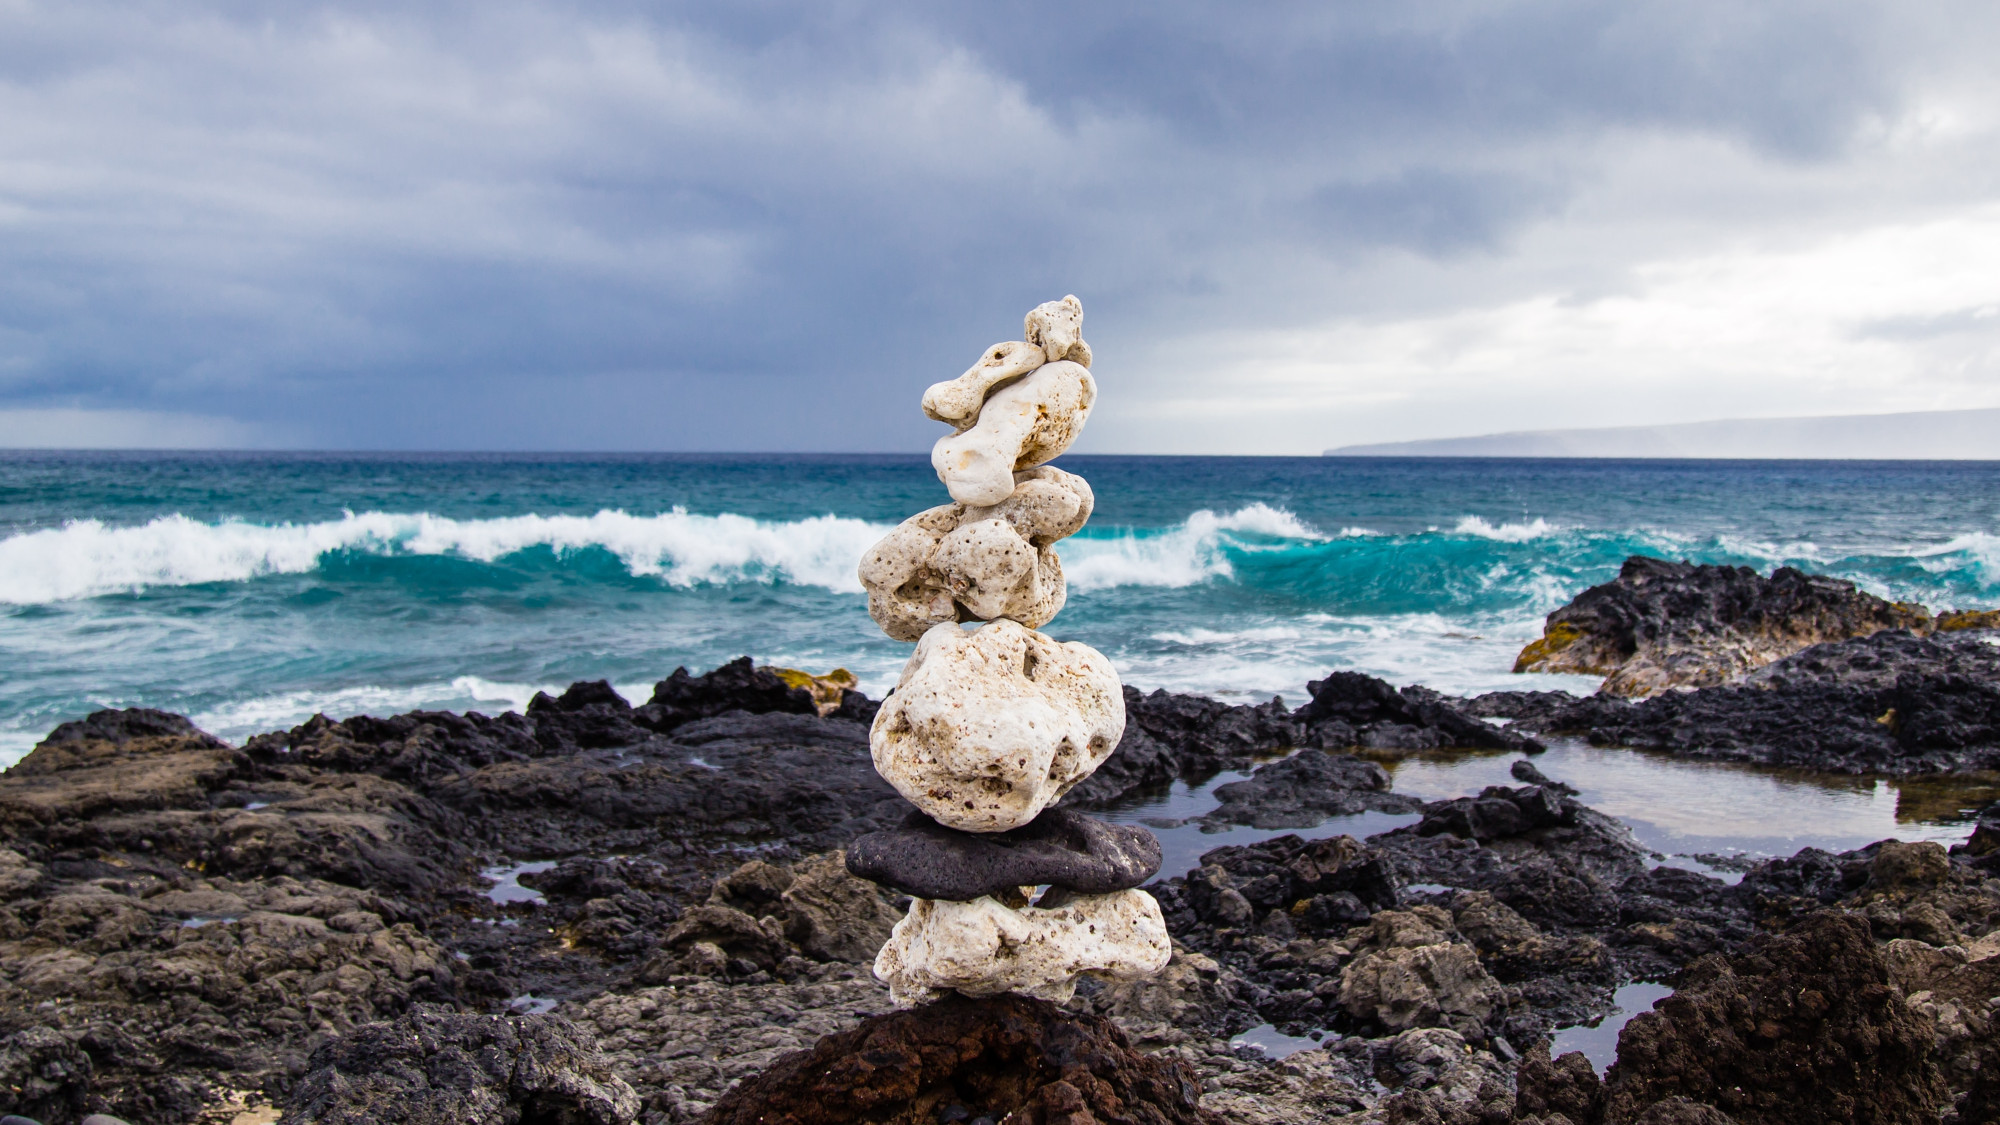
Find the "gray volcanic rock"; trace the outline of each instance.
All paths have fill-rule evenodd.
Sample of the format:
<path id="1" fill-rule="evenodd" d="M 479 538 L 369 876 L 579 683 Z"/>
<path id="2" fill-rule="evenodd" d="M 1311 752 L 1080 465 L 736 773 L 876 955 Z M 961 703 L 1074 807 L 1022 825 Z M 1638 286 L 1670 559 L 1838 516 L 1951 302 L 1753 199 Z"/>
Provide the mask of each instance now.
<path id="1" fill-rule="evenodd" d="M 2000 767 L 2000 649 L 1982 631 L 1919 636 L 1896 629 L 1868 637 L 1811 646 L 1731 684 L 1666 694 L 1632 703 L 1604 694 L 1569 702 L 1481 697 L 1471 707 L 1514 710 L 1517 724 L 1548 732 L 1582 734 L 1595 744 L 1628 746 L 1694 757 L 1719 758 L 1850 773 L 1923 774 Z"/>
<path id="2" fill-rule="evenodd" d="M 306 1125 L 450 1125 L 471 1121 L 510 1125 L 538 1122 L 563 1122 L 578 1125 L 625 1125 L 637 1116 L 642 1103 L 631 1086 L 615 1074 L 590 1038 L 564 1019 L 543 1014 L 517 1018 L 421 1010 L 389 1022 L 368 1025 L 318 1047 L 287 1107 L 286 1120 Z"/>
<path id="3" fill-rule="evenodd" d="M 1921 605 L 1890 602 L 1858 590 L 1851 582 L 1780 567 L 1767 578 L 1746 567 L 1704 565 L 1635 556 L 1627 559 L 1617 579 L 1591 588 L 1548 616 L 1544 636 L 1522 650 L 1514 671 L 1606 675 L 1603 691 L 1620 697 L 1643 697 L 1673 688 L 1718 685 L 1813 644 L 1868 636 L 1886 629 L 1929 630 L 1933 621 Z"/>
<path id="4" fill-rule="evenodd" d="M 864 835 L 847 850 L 847 868 L 852 874 L 916 897 L 960 901 L 1045 884 L 1085 894 L 1109 894 L 1143 884 L 1157 872 L 1163 859 L 1157 840 L 1144 828 L 1098 821 L 1066 808 L 1046 809 L 1026 826 L 1002 833 L 970 833 L 950 829 L 914 811 L 897 827 Z"/>
<path id="5" fill-rule="evenodd" d="M 1414 797 L 1389 792 L 1391 779 L 1380 764 L 1350 754 L 1307 749 L 1279 762 L 1259 767 L 1250 779 L 1219 786 L 1213 792 L 1222 804 L 1213 812 L 1202 818 L 1205 823 L 1247 825 L 1261 829 L 1314 827 L 1333 816 L 1345 816 L 1367 811 L 1403 813 L 1421 810 L 1424 802 Z"/>

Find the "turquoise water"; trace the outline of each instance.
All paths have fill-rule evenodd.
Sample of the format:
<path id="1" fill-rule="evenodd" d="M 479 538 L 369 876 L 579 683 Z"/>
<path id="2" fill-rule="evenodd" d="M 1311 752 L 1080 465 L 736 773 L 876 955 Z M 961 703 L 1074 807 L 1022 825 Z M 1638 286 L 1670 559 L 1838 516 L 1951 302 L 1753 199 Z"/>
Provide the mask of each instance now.
<path id="1" fill-rule="evenodd" d="M 923 457 L 7 454 L 0 462 L 0 765 L 12 760 L 55 724 L 101 706 L 147 705 L 182 711 L 230 739 L 295 723 L 315 711 L 391 713 L 421 706 L 498 711 L 576 679 L 607 678 L 638 698 L 677 664 L 701 670 L 739 655 L 817 670 L 848 666 L 879 696 L 910 651 L 873 628 L 852 569 L 862 550 L 899 518 L 947 499 Z M 1590 689 L 1588 679 L 1509 675 L 1514 653 L 1538 632 L 1541 617 L 1639 552 L 1760 567 L 1789 563 L 1850 578 L 1881 594 L 1953 608 L 2000 605 L 2000 465 L 1068 457 L 1060 463 L 1094 484 L 1098 513 L 1083 534 L 1061 545 L 1071 603 L 1047 631 L 1099 647 L 1133 685 L 1302 702 L 1305 681 L 1342 667 L 1460 692 L 1526 686 Z"/>

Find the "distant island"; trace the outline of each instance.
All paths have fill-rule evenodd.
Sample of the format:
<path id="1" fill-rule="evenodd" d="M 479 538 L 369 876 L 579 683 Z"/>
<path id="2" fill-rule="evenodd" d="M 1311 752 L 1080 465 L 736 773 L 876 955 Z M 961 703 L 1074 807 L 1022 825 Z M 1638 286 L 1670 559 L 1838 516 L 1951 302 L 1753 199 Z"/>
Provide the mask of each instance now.
<path id="1" fill-rule="evenodd" d="M 1472 436 L 1343 446 L 1325 451 L 1326 456 L 1425 456 L 1492 457 L 1824 459 L 2000 460 L 2000 408 L 1865 415 L 1742 419 L 1667 425 L 1521 431 Z"/>

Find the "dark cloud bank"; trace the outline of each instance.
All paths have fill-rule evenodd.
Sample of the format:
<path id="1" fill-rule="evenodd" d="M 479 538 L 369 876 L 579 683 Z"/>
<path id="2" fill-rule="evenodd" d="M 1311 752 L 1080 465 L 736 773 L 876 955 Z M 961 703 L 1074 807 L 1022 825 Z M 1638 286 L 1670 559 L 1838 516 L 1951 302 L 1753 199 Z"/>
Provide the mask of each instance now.
<path id="1" fill-rule="evenodd" d="M 919 449 L 933 433 L 912 407 L 916 387 L 957 373 L 1033 303 L 1073 291 L 1085 296 L 1093 342 L 1126 387 L 1144 394 L 1149 373 L 1117 359 L 1191 326 L 1277 329 L 1313 318 L 1401 314 L 1451 299 L 1382 281 L 1376 262 L 1491 259 L 1531 224 L 1557 221 L 1597 176 L 1593 153 L 1611 139 L 1649 133 L 1709 135 L 1782 166 L 1836 163 L 1866 124 L 1898 113 L 1910 82 L 1988 16 L 1936 7 L 1918 23 L 1887 4 L 1693 2 L 1271 5 L 524 4 L 323 5 L 26 3 L 0 9 L 0 409 L 118 409 L 237 419 L 261 442 L 318 447 L 493 448 Z"/>

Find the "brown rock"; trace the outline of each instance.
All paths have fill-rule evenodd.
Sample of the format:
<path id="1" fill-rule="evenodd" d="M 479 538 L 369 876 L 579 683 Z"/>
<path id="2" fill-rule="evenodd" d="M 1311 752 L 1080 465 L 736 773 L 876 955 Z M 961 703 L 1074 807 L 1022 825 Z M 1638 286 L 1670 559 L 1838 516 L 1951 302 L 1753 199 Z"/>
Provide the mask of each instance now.
<path id="1" fill-rule="evenodd" d="M 1767 578 L 1746 567 L 1710 566 L 1636 556 L 1627 559 L 1617 580 L 1591 588 L 1548 616 L 1544 636 L 1522 649 L 1515 672 L 1561 672 L 1605 675 L 1604 692 L 1638 698 L 1676 687 L 1717 685 L 1815 644 L 1871 635 L 1888 628 L 1928 632 L 1932 618 L 1922 605 L 1889 602 L 1859 590 L 1850 582 L 1780 567 Z"/>
<path id="2" fill-rule="evenodd" d="M 702 1120 L 713 1125 L 828 1125 L 863 1122 L 906 1125 L 982 1116 L 1023 1125 L 1083 1125 L 1094 1122 L 1131 1122 L 1137 1125 L 1206 1125 L 1219 1120 L 1198 1107 L 1198 1078 L 1185 1062 L 1137 1053 L 1116 1025 L 1100 1017 L 1072 1014 L 1043 1001 L 1007 995 L 977 1000 L 954 996 L 930 1005 L 868 1019 L 853 1030 L 823 1037 L 812 1049 L 787 1055 L 722 1097 Z"/>
<path id="3" fill-rule="evenodd" d="M 1870 870 L 1870 882 L 1874 889 L 1889 891 L 1922 889 L 1939 886 L 1945 881 L 1950 869 L 1948 853 L 1942 845 L 1931 841 L 1905 842 L 1890 840 L 1881 844 Z"/>
<path id="4" fill-rule="evenodd" d="M 1760 938 L 1739 956 L 1706 956 L 1688 967 L 1672 996 L 1628 1023 L 1620 1038 L 1619 1057 L 1605 1084 L 1604 1122 L 1633 1122 L 1668 1098 L 1682 1097 L 1720 1109 L 1744 1125 L 1802 1122 L 1935 1123 L 1950 1101 L 1934 1050 L 1935 1022 L 1906 1003 L 1862 918 L 1821 911 L 1786 933 Z"/>

